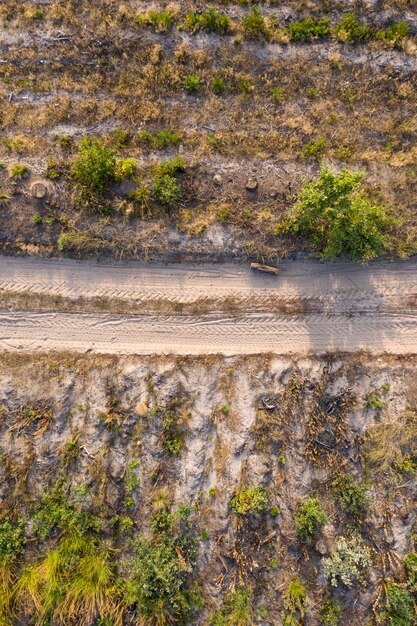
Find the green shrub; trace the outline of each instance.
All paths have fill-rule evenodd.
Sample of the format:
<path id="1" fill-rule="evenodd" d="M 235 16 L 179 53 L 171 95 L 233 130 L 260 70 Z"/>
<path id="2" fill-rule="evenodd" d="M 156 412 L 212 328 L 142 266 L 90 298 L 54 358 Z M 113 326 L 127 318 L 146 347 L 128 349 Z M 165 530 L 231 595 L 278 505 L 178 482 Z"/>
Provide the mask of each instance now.
<path id="1" fill-rule="evenodd" d="M 272 90 L 272 96 L 275 102 L 277 103 L 281 103 L 284 98 L 284 88 L 279 86 L 275 86 Z"/>
<path id="2" fill-rule="evenodd" d="M 345 42 L 358 43 L 366 41 L 369 36 L 369 29 L 367 25 L 363 23 L 361 23 L 358 17 L 355 13 L 347 13 L 342 18 L 334 30 L 336 37 L 341 41 Z"/>
<path id="3" fill-rule="evenodd" d="M 330 599 L 330 600 L 325 601 L 320 611 L 320 626 L 339 626 L 340 621 L 342 616 L 342 609 L 341 605 Z"/>
<path id="4" fill-rule="evenodd" d="M 173 176 L 180 172 L 185 171 L 186 167 L 186 163 L 181 157 L 177 156 L 173 158 L 159 163 L 156 172 L 159 175 L 168 175 Z"/>
<path id="5" fill-rule="evenodd" d="M 395 220 L 384 207 L 374 203 L 360 188 L 363 174 L 349 171 L 344 169 L 335 175 L 324 167 L 318 179 L 304 185 L 292 209 L 285 230 L 306 235 L 322 258 L 331 259 L 341 254 L 345 254 L 356 260 L 369 260 L 376 257 L 390 246 L 390 238 L 387 232 L 389 227 L 394 224 Z"/>
<path id="6" fill-rule="evenodd" d="M 382 613 L 382 617 L 385 621 L 383 622 L 388 626 L 412 626 L 417 624 L 417 619 L 415 606 L 412 594 L 405 588 L 394 583 L 389 583 L 386 588 L 385 599 L 385 607 Z"/>
<path id="7" fill-rule="evenodd" d="M 200 80 L 198 76 L 194 74 L 190 74 L 185 77 L 184 81 L 184 85 L 186 89 L 189 93 L 193 93 L 197 92 L 200 88 L 201 84 Z"/>
<path id="8" fill-rule="evenodd" d="M 47 161 L 47 166 L 45 174 L 45 176 L 51 180 L 56 180 L 60 178 L 61 176 L 61 172 L 57 169 L 57 165 L 56 163 L 53 159 L 49 158 Z"/>
<path id="9" fill-rule="evenodd" d="M 314 498 L 308 498 L 299 508 L 295 516 L 295 525 L 297 533 L 301 539 L 308 544 L 312 543 L 315 537 L 322 527 L 327 523 L 328 519 L 326 514 L 322 508 L 318 499 Z"/>
<path id="10" fill-rule="evenodd" d="M 127 604 L 135 606 L 138 623 L 155 624 L 185 623 L 190 609 L 190 601 L 188 591 L 188 583 L 196 560 L 196 544 L 191 531 L 191 524 L 186 509 L 174 514 L 165 512 L 154 518 L 152 527 L 153 536 L 148 537 L 143 535 L 136 539 L 133 545 L 133 557 L 126 563 L 126 574 L 127 578 L 126 593 Z"/>
<path id="11" fill-rule="evenodd" d="M 84 186 L 93 192 L 102 192 L 114 180 L 116 163 L 114 151 L 97 138 L 85 137 L 80 143 L 78 156 L 72 167 L 72 173 L 77 182 Z"/>
<path id="12" fill-rule="evenodd" d="M 176 133 L 169 130 L 162 130 L 153 135 L 147 131 L 141 131 L 139 134 L 140 139 L 151 146 L 156 149 L 160 149 L 168 147 L 177 145 L 180 141 L 180 136 Z"/>
<path id="13" fill-rule="evenodd" d="M 318 19 L 310 17 L 300 21 L 294 21 L 289 24 L 287 31 L 291 40 L 296 41 L 310 41 L 327 35 L 331 32 L 329 18 L 325 17 Z"/>
<path id="14" fill-rule="evenodd" d="M 303 149 L 303 155 L 304 159 L 314 158 L 317 159 L 324 152 L 326 145 L 326 140 L 322 135 L 315 140 L 311 142 L 306 143 Z"/>
<path id="15" fill-rule="evenodd" d="M 391 43 L 395 45 L 399 43 L 408 35 L 409 31 L 409 25 L 405 22 L 397 22 L 389 27 L 376 31 L 376 37 L 377 39 Z"/>
<path id="16" fill-rule="evenodd" d="M 371 562 L 371 554 L 370 550 L 363 542 L 360 536 L 354 536 L 349 539 L 342 537 L 338 538 L 336 550 L 328 557 L 322 559 L 323 570 L 326 578 L 330 579 L 331 585 L 336 587 L 340 582 L 349 587 L 353 586 L 355 581 L 363 582 L 362 575 L 363 571 Z"/>
<path id="17" fill-rule="evenodd" d="M 228 593 L 221 609 L 217 612 L 209 617 L 209 626 L 252 626 L 253 621 L 252 593 L 250 588 L 246 587 L 241 587 L 236 590 Z"/>
<path id="18" fill-rule="evenodd" d="M 268 497 L 266 491 L 258 485 L 254 485 L 246 488 L 242 488 L 236 491 L 235 495 L 231 498 L 230 507 L 235 514 L 240 515 L 244 515 L 265 510 L 268 504 Z"/>
<path id="19" fill-rule="evenodd" d="M 407 579 L 407 584 L 415 591 L 417 591 L 417 552 L 412 552 L 405 556 L 404 562 Z"/>
<path id="20" fill-rule="evenodd" d="M 174 25 L 175 21 L 175 14 L 168 10 L 163 10 L 161 11 L 151 11 L 148 13 L 143 14 L 139 14 L 136 18 L 136 23 L 140 25 L 149 25 L 153 27 L 157 32 L 164 32 L 170 29 Z"/>
<path id="21" fill-rule="evenodd" d="M 258 6 L 253 6 L 250 11 L 250 12 L 245 15 L 242 20 L 242 24 L 243 30 L 246 36 L 252 38 L 256 38 L 261 36 L 267 34 L 267 27 L 265 18 L 262 15 L 260 10 Z"/>
<path id="22" fill-rule="evenodd" d="M 13 181 L 19 181 L 24 179 L 28 177 L 30 173 L 29 167 L 23 164 L 14 164 L 9 166 L 8 170 L 9 176 Z"/>
<path id="23" fill-rule="evenodd" d="M 155 176 L 153 184 L 152 191 L 155 197 L 165 208 L 170 209 L 174 208 L 178 203 L 181 197 L 180 187 L 175 177 L 168 174 L 160 174 Z"/>
<path id="24" fill-rule="evenodd" d="M 0 523 L 0 567 L 9 565 L 16 560 L 24 550 L 26 545 L 25 530 L 25 524 L 23 520 L 12 522 L 8 519 L 3 519 Z"/>
<path id="25" fill-rule="evenodd" d="M 346 473 L 339 476 L 332 482 L 332 491 L 341 508 L 357 518 L 367 510 L 369 503 L 369 499 L 368 495 L 369 487 L 369 483 L 358 483 L 351 473 Z"/>
<path id="26" fill-rule="evenodd" d="M 186 14 L 184 22 L 185 27 L 193 32 L 200 30 L 203 30 L 209 32 L 227 32 L 230 28 L 230 18 L 225 14 L 219 13 L 214 7 L 210 7 L 207 11 L 200 13 L 191 12 Z"/>
<path id="27" fill-rule="evenodd" d="M 217 95 L 219 95 L 223 92 L 225 88 L 225 84 L 223 78 L 219 76 L 214 78 L 212 84 L 212 88 L 213 92 Z"/>
<path id="28" fill-rule="evenodd" d="M 116 163 L 115 170 L 115 178 L 122 181 L 128 179 L 132 178 L 136 172 L 137 168 L 137 163 L 135 159 L 131 158 L 127 158 L 125 159 L 118 159 Z"/>
<path id="29" fill-rule="evenodd" d="M 284 602 L 284 610 L 282 615 L 283 621 L 283 626 L 296 626 L 303 623 L 307 608 L 308 599 L 307 595 L 307 591 L 300 579 L 299 576 L 294 576 L 290 582 L 283 596 Z"/>

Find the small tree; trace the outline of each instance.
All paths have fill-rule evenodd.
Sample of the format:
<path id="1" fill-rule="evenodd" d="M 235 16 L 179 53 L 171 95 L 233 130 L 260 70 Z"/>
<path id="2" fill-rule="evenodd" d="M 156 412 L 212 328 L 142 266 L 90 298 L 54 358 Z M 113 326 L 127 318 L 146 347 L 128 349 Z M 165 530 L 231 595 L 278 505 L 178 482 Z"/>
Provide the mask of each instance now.
<path id="1" fill-rule="evenodd" d="M 330 259 L 344 253 L 355 260 L 371 260 L 390 247 L 389 227 L 394 224 L 395 220 L 384 207 L 373 202 L 361 189 L 364 174 L 349 171 L 345 169 L 336 174 L 323 167 L 319 177 L 303 186 L 296 203 L 292 207 L 286 227 L 287 232 L 299 233 L 306 236 L 323 258 Z"/>
<path id="2" fill-rule="evenodd" d="M 85 137 L 80 143 L 78 156 L 72 168 L 72 174 L 79 183 L 94 192 L 100 192 L 104 190 L 115 177 L 115 171 L 116 161 L 114 151 L 97 138 Z"/>

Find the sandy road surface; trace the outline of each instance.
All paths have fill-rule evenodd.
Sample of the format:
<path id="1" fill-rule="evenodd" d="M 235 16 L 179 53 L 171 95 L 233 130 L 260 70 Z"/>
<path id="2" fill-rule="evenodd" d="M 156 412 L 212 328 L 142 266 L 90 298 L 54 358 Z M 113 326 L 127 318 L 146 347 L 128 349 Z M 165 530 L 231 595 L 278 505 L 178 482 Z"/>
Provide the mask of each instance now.
<path id="1" fill-rule="evenodd" d="M 51 311 L 30 311 L 0 310 L 0 347 L 4 349 L 64 349 L 136 354 L 174 352 L 182 354 L 214 353 L 239 354 L 274 351 L 280 353 L 315 351 L 368 349 L 376 352 L 417 353 L 417 261 L 371 264 L 365 267 L 347 263 L 323 264 L 314 262 L 288 261 L 281 263 L 282 273 L 278 278 L 251 272 L 246 266 L 228 265 L 197 266 L 84 263 L 69 260 L 0 257 L 0 293 L 42 294 L 51 297 Z M 163 315 L 146 314 L 127 317 L 107 314 L 53 311 L 53 297 L 58 296 L 71 299 L 104 297 L 136 302 L 140 313 L 140 302 L 161 301 L 185 304 L 203 300 L 217 301 L 231 298 L 240 305 L 238 315 L 229 315 L 215 307 L 203 315 Z M 277 313 L 279 302 L 302 302 L 309 313 L 288 315 Z"/>

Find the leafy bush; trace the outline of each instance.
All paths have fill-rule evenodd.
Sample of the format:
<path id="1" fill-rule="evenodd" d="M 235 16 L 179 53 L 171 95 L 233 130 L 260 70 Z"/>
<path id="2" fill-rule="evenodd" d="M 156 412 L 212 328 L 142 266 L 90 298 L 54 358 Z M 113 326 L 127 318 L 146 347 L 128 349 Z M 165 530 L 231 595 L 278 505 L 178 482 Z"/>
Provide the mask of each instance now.
<path id="1" fill-rule="evenodd" d="M 386 588 L 385 597 L 385 608 L 383 611 L 382 616 L 385 621 L 383 622 L 388 626 L 412 626 L 417 624 L 417 619 L 415 607 L 412 595 L 407 589 L 394 583 L 389 583 Z"/>
<path id="2" fill-rule="evenodd" d="M 248 13 L 243 17 L 242 22 L 243 31 L 247 37 L 254 38 L 267 34 L 267 27 L 265 18 L 262 15 L 260 10 L 258 6 L 253 6 L 249 13 Z"/>
<path id="3" fill-rule="evenodd" d="M 184 22 L 185 27 L 193 32 L 200 30 L 204 30 L 208 32 L 227 32 L 230 28 L 230 18 L 225 14 L 219 13 L 214 7 L 210 7 L 207 11 L 200 13 L 191 12 L 186 14 Z"/>
<path id="4" fill-rule="evenodd" d="M 14 164 L 10 166 L 9 166 L 8 170 L 9 176 L 13 181 L 18 181 L 23 180 L 23 179 L 28 177 L 30 173 L 30 171 L 29 167 L 23 164 Z"/>
<path id="5" fill-rule="evenodd" d="M 77 182 L 94 192 L 102 192 L 114 180 L 116 163 L 114 151 L 97 138 L 85 137 L 80 143 L 78 156 L 72 167 L 72 173 Z"/>
<path id="6" fill-rule="evenodd" d="M 171 146 L 177 145 L 180 141 L 180 136 L 176 133 L 169 130 L 162 130 L 153 135 L 147 131 L 141 131 L 139 134 L 140 139 L 154 148 L 159 149 Z"/>
<path id="7" fill-rule="evenodd" d="M 291 40 L 296 41 L 310 41 L 314 39 L 326 36 L 330 33 L 330 19 L 325 17 L 318 19 L 309 17 L 303 20 L 291 22 L 288 27 L 288 33 Z"/>
<path id="8" fill-rule="evenodd" d="M 327 523 L 328 519 L 326 514 L 322 508 L 318 499 L 314 498 L 308 498 L 299 508 L 299 509 L 295 516 L 295 525 L 297 533 L 301 539 L 308 544 L 312 543 L 316 535 L 325 524 Z"/>
<path id="9" fill-rule="evenodd" d="M 0 520 L 0 567 L 10 565 L 24 550 L 26 544 L 25 531 L 25 524 L 22 519 L 13 524 L 9 519 Z"/>
<path id="10" fill-rule="evenodd" d="M 399 43 L 408 35 L 409 31 L 409 25 L 405 22 L 401 21 L 393 24 L 389 27 L 376 31 L 376 38 L 383 41 L 388 42 L 395 45 Z"/>
<path id="11" fill-rule="evenodd" d="M 339 40 L 344 42 L 359 43 L 365 41 L 369 36 L 369 29 L 367 25 L 363 23 L 361 23 L 358 17 L 355 13 L 347 13 L 342 18 L 334 30 L 336 36 Z"/>
<path id="12" fill-rule="evenodd" d="M 116 163 L 115 172 L 115 177 L 120 180 L 124 180 L 132 178 L 136 172 L 137 168 L 137 163 L 135 159 L 131 158 L 127 158 L 125 159 L 118 159 Z"/>
<path id="13" fill-rule="evenodd" d="M 185 623 L 190 607 L 187 584 L 195 563 L 196 553 L 195 542 L 191 532 L 191 524 L 187 510 L 182 510 L 174 514 L 162 513 L 154 520 L 153 529 L 154 535 L 150 537 L 141 536 L 133 543 L 133 557 L 128 561 L 126 569 L 127 579 L 127 604 L 134 605 L 140 622 L 145 623 L 166 624 L 176 622 Z"/>
<path id="14" fill-rule="evenodd" d="M 186 162 L 180 157 L 178 156 L 171 159 L 159 163 L 156 171 L 157 175 L 168 175 L 173 176 L 180 172 L 185 171 L 186 167 Z"/>
<path id="15" fill-rule="evenodd" d="M 417 591 L 417 552 L 412 552 L 405 556 L 404 562 L 407 578 L 407 584 L 415 591 Z"/>
<path id="16" fill-rule="evenodd" d="M 326 600 L 323 605 L 320 612 L 320 622 L 321 626 L 338 626 L 340 622 L 342 615 L 342 608 L 340 604 L 338 604 L 332 600 Z"/>
<path id="17" fill-rule="evenodd" d="M 49 158 L 47 161 L 47 165 L 45 173 L 45 176 L 51 180 L 56 180 L 60 178 L 61 174 L 61 173 L 58 168 L 56 163 L 53 159 Z"/>
<path id="18" fill-rule="evenodd" d="M 244 515 L 260 511 L 265 510 L 268 504 L 268 497 L 266 491 L 258 485 L 254 485 L 246 488 L 242 488 L 236 491 L 235 495 L 231 498 L 230 507 L 235 514 L 240 515 Z"/>
<path id="19" fill-rule="evenodd" d="M 325 149 L 326 145 L 326 139 L 322 136 L 318 137 L 318 138 L 311 142 L 306 143 L 303 150 L 303 156 L 305 159 L 312 158 L 318 158 L 322 154 Z"/>
<path id="20" fill-rule="evenodd" d="M 225 88 L 225 84 L 223 78 L 219 76 L 214 78 L 212 84 L 212 88 L 213 92 L 217 95 L 219 95 L 223 92 Z"/>
<path id="21" fill-rule="evenodd" d="M 189 93 L 193 93 L 197 92 L 200 88 L 201 84 L 200 80 L 198 76 L 194 74 L 190 74 L 185 77 L 184 81 L 184 85 L 186 89 Z"/>
<path id="22" fill-rule="evenodd" d="M 296 626 L 299 624 L 303 623 L 307 607 L 308 598 L 307 597 L 307 591 L 298 576 L 295 576 L 290 582 L 284 594 L 283 626 Z"/>
<path id="23" fill-rule="evenodd" d="M 175 21 L 175 13 L 167 9 L 168 10 L 156 11 L 151 11 L 145 14 L 139 14 L 136 18 L 136 23 L 140 25 L 148 25 L 152 26 L 158 32 L 164 32 L 170 29 L 174 25 Z"/>
<path id="24" fill-rule="evenodd" d="M 368 507 L 369 501 L 368 495 L 369 487 L 369 483 L 359 483 L 351 474 L 347 473 L 338 476 L 332 483 L 332 490 L 336 499 L 344 510 L 357 517 L 364 513 Z"/>
<path id="25" fill-rule="evenodd" d="M 179 202 L 181 195 L 179 185 L 175 177 L 168 174 L 160 174 L 155 176 L 152 190 L 154 195 L 157 199 L 165 208 L 170 209 L 174 208 Z"/>
<path id="26" fill-rule="evenodd" d="M 253 622 L 253 617 L 252 596 L 251 589 L 247 587 L 242 587 L 227 594 L 222 609 L 209 617 L 209 626 L 252 626 Z"/>
<path id="27" fill-rule="evenodd" d="M 360 259 L 368 260 L 376 257 L 390 246 L 390 238 L 386 230 L 396 222 L 385 208 L 373 202 L 360 190 L 363 174 L 349 171 L 344 169 L 335 175 L 324 167 L 318 179 L 304 185 L 294 206 L 292 207 L 286 229 L 307 236 L 320 255 L 329 260 L 340 254 L 345 254 L 356 260 Z"/>
<path id="28" fill-rule="evenodd" d="M 338 538 L 336 550 L 328 557 L 322 559 L 322 563 L 325 577 L 329 579 L 332 586 L 337 586 L 340 582 L 350 588 L 356 580 L 362 582 L 362 575 L 363 571 L 371 562 L 371 554 L 370 550 L 364 543 L 360 536 L 354 536 L 349 539 L 342 537 Z"/>

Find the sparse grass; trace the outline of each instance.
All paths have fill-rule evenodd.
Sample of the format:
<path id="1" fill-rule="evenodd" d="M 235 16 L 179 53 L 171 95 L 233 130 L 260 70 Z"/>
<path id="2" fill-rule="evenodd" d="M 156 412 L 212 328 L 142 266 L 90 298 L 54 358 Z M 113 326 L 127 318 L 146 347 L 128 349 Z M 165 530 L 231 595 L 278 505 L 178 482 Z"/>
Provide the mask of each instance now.
<path id="1" fill-rule="evenodd" d="M 220 610 L 209 617 L 209 626 L 253 626 L 253 619 L 252 592 L 249 587 L 241 587 L 234 591 L 229 592 L 226 596 L 224 603 Z"/>
<path id="2" fill-rule="evenodd" d="M 379 475 L 388 472 L 392 473 L 407 468 L 406 462 L 417 461 L 417 414 L 412 411 L 408 411 L 397 419 L 386 419 L 371 426 L 367 432 L 365 447 L 365 457 L 367 466 L 372 473 Z"/>
<path id="3" fill-rule="evenodd" d="M 294 576 L 289 583 L 284 593 L 284 610 L 282 615 L 283 621 L 283 626 L 296 626 L 303 623 L 306 614 L 308 598 L 307 595 L 307 590 L 304 586 L 299 576 Z"/>

